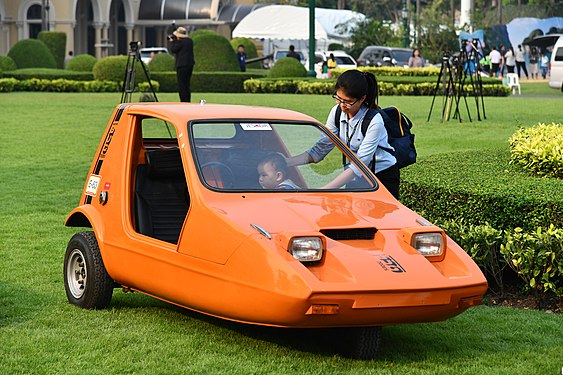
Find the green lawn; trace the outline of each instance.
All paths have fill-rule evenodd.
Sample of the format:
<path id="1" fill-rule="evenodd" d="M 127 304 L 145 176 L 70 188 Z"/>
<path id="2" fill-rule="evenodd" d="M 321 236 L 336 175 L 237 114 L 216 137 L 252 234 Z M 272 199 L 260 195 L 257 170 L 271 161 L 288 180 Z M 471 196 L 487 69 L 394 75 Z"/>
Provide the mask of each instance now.
<path id="1" fill-rule="evenodd" d="M 63 225 L 66 214 L 77 204 L 89 165 L 112 110 L 121 94 L 0 93 L 2 143 L 0 149 L 0 374 L 118 374 L 126 373 L 153 374 L 216 373 L 403 374 L 559 374 L 563 365 L 563 315 L 480 305 L 446 322 L 387 327 L 383 331 L 384 346 L 380 358 L 373 361 L 357 361 L 341 357 L 334 350 L 333 337 L 326 331 L 299 331 L 254 327 L 226 322 L 187 311 L 139 294 L 125 294 L 116 289 L 110 309 L 102 311 L 84 311 L 67 303 L 63 285 L 62 264 L 66 243 L 76 230 Z M 486 98 L 487 121 L 439 123 L 440 103 L 437 98 L 431 121 L 426 121 L 432 97 L 381 97 L 382 105 L 398 105 L 414 122 L 420 157 L 466 150 L 495 149 L 506 147 L 508 138 L 517 127 L 561 120 L 561 96 L 550 98 Z M 324 121 L 333 101 L 327 96 L 224 94 L 195 94 L 194 100 L 206 99 L 208 103 L 234 103 L 292 108 Z M 177 100 L 177 94 L 160 94 L 160 100 Z"/>

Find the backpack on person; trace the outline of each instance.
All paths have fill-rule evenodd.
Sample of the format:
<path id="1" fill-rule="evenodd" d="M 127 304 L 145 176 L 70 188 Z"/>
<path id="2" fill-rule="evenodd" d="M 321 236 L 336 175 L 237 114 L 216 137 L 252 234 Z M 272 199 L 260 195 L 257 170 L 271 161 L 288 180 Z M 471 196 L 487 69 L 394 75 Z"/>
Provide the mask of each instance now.
<path id="1" fill-rule="evenodd" d="M 378 113 L 382 116 L 388 136 L 388 143 L 395 150 L 378 146 L 395 157 L 397 161 L 398 168 L 403 168 L 415 163 L 417 154 L 414 143 L 415 135 L 411 132 L 412 124 L 411 120 L 396 107 L 388 107 L 379 109 L 369 109 L 364 116 L 362 121 L 361 132 L 365 136 L 370 123 L 374 116 Z M 335 124 L 339 124 L 342 110 L 338 105 L 335 115 Z M 375 159 L 370 165 L 372 172 L 375 168 Z"/>

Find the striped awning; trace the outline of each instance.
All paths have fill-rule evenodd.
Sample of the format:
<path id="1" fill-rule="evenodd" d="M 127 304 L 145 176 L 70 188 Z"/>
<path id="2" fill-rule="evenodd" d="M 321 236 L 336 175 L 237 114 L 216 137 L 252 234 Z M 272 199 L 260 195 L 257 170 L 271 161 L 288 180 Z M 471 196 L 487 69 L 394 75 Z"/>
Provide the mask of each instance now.
<path id="1" fill-rule="evenodd" d="M 218 1 L 208 0 L 141 0 L 139 11 L 139 20 L 200 20 L 211 19 L 215 17 L 217 12 Z"/>

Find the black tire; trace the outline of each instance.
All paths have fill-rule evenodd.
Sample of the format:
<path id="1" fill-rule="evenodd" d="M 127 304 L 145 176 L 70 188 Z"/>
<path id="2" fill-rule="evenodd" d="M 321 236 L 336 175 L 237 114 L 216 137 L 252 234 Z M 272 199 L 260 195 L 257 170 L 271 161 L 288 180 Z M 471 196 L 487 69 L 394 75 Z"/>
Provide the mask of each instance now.
<path id="1" fill-rule="evenodd" d="M 102 309 L 107 307 L 111 300 L 113 291 L 114 283 L 106 271 L 95 235 L 92 231 L 86 232 L 78 232 L 72 237 L 68 244 L 64 260 L 64 282 L 67 298 L 70 303 L 85 309 Z"/>
<path id="2" fill-rule="evenodd" d="M 376 358 L 381 346 L 381 339 L 382 327 L 376 326 L 378 327 L 362 327 L 342 329 L 341 339 L 343 355 L 351 358 L 363 360 L 370 360 Z"/>

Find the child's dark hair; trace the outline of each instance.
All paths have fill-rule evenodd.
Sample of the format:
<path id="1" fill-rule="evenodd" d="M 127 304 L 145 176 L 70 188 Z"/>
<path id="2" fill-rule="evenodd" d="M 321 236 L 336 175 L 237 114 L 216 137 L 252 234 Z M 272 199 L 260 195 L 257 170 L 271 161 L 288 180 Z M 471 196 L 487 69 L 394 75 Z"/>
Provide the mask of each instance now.
<path id="1" fill-rule="evenodd" d="M 378 86 L 376 78 L 372 73 L 366 72 L 361 72 L 358 70 L 347 70 L 338 77 L 335 87 L 335 90 L 341 89 L 349 96 L 358 99 L 365 95 L 366 97 L 364 104 L 370 108 L 379 109 L 378 100 Z"/>
<path id="2" fill-rule="evenodd" d="M 269 163 L 270 163 L 275 170 L 282 173 L 283 176 L 286 176 L 287 174 L 288 167 L 286 158 L 280 153 L 278 152 L 273 152 L 268 154 L 267 155 L 262 161 L 261 161 L 259 165 L 263 165 Z"/>

